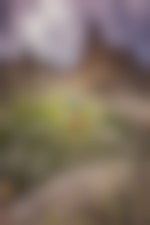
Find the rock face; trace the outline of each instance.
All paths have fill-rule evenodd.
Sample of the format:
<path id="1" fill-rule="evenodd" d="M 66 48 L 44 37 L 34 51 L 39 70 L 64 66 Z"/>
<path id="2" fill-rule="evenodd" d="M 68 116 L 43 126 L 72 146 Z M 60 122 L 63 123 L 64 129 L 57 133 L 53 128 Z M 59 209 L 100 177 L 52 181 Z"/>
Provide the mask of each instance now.
<path id="1" fill-rule="evenodd" d="M 1 57 L 16 56 L 20 51 L 28 53 L 38 60 L 50 63 L 56 66 L 67 67 L 74 65 L 80 61 L 83 55 L 87 42 L 87 38 L 92 26 L 96 28 L 97 32 L 104 40 L 108 44 L 116 48 L 122 49 L 131 53 L 136 60 L 145 65 L 149 65 L 150 59 L 150 5 L 148 1 L 144 0 L 123 0 L 108 0 L 104 1 L 100 0 L 83 0 L 79 1 L 71 0 L 66 1 L 62 0 L 12 0 L 1 1 L 1 6 L 0 41 L 0 47 Z"/>
<path id="2" fill-rule="evenodd" d="M 18 203 L 14 204 L 10 211 L 11 224 L 19 225 L 32 223 L 32 225 L 37 224 L 41 225 L 50 223 L 59 225 L 60 224 L 72 224 L 76 221 L 83 219 L 88 221 L 87 225 L 91 220 L 91 224 L 102 223 L 105 218 L 112 221 L 118 220 L 119 217 L 123 218 L 125 209 L 124 200 L 130 205 L 128 201 L 134 180 L 134 171 L 131 164 L 123 161 L 112 161 L 114 162 L 100 163 L 96 163 L 89 165 L 80 167 L 59 176 L 49 183 L 28 195 L 23 199 L 21 199 Z"/>
<path id="3" fill-rule="evenodd" d="M 124 160 L 116 160 L 109 162 L 96 162 L 76 168 L 61 174 L 37 189 L 32 191 L 10 207 L 9 210 L 5 211 L 0 215 L 4 225 L 25 225 L 29 224 L 36 225 L 43 225 L 51 224 L 62 225 L 77 224 L 81 223 L 86 225 L 91 224 L 124 224 L 128 223 L 142 225 L 146 222 L 150 222 L 149 209 L 150 204 L 149 187 L 149 183 L 145 183 L 145 177 L 142 184 L 137 177 L 137 167 L 128 161 Z M 145 171 L 149 173 L 149 166 Z"/>

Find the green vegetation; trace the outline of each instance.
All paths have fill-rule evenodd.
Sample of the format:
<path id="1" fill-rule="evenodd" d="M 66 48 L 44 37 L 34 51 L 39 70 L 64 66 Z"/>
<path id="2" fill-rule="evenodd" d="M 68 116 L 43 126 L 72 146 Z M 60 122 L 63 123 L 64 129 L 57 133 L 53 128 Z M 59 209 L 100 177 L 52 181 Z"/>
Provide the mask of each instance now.
<path id="1" fill-rule="evenodd" d="M 77 95 L 69 96 L 63 93 L 58 94 L 50 94 L 49 98 L 44 96 L 22 96 L 15 98 L 3 112 L 1 109 L 0 134 L 0 157 L 3 167 L 3 171 L 24 185 L 35 182 L 44 177 L 75 163 L 97 157 L 112 157 L 124 153 L 124 150 L 128 148 L 132 139 L 132 131 L 129 123 L 123 119 L 112 113 L 104 106 L 101 104 Z"/>

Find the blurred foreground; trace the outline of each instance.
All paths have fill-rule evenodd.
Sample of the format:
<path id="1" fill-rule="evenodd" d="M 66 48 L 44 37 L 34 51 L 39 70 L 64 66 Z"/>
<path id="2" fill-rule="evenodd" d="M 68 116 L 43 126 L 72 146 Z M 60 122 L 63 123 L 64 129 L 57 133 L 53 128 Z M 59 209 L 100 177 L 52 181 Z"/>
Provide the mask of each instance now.
<path id="1" fill-rule="evenodd" d="M 116 19 L 113 9 L 121 10 L 117 7 L 119 2 L 112 9 L 110 3 L 103 6 L 106 11 L 101 7 L 96 8 L 96 2 L 85 6 L 90 9 L 88 17 L 99 26 L 102 19 L 106 33 L 105 42 L 96 37 L 93 30 L 91 45 L 85 53 L 85 58 L 82 54 L 86 43 L 85 36 L 81 35 L 86 26 L 80 23 L 82 17 L 78 17 L 73 7 L 61 1 L 44 1 L 43 5 L 34 9 L 36 1 L 31 4 L 22 7 L 28 7 L 25 15 L 15 14 L 25 20 L 24 28 L 16 32 L 23 32 L 23 46 L 26 42 L 30 55 L 26 51 L 23 57 L 15 58 L 14 51 L 19 50 L 13 43 L 12 35 L 5 34 L 8 38 L 0 39 L 0 55 L 1 59 L 0 66 L 0 225 L 118 225 L 150 225 L 150 94 L 149 47 L 149 9 L 146 5 L 146 1 L 137 1 L 133 1 L 131 5 L 123 5 L 125 18 L 118 14 Z M 126 50 L 124 45 L 130 36 L 130 45 Z M 79 57 L 77 65 L 70 63 Z M 48 12 L 48 22 L 44 12 Z M 54 5 L 47 8 L 46 3 Z M 122 25 L 117 23 L 119 18 Z M 131 21 L 130 26 L 125 23 Z M 55 6 L 56 11 L 51 10 Z M 81 41 L 82 47 L 78 45 Z M 123 48 L 119 49 L 123 43 Z"/>
<path id="2" fill-rule="evenodd" d="M 6 69 L 8 82 L 13 72 L 20 77 L 13 82 L 8 83 L 3 89 L 1 105 L 0 128 L 1 180 L 0 189 L 1 211 L 0 219 L 4 225 L 42 224 L 84 225 L 93 224 L 149 224 L 150 220 L 149 208 L 150 204 L 149 194 L 150 180 L 149 156 L 150 134 L 148 92 L 133 85 L 129 87 L 128 83 L 122 82 L 122 77 L 119 81 L 111 72 L 117 67 L 109 72 L 106 65 L 103 78 L 101 70 L 104 64 L 100 62 L 99 66 L 90 59 L 90 63 L 80 70 L 72 72 L 72 76 L 67 72 L 63 77 L 58 75 L 53 76 L 53 72 L 48 70 L 28 68 L 27 71 L 22 69 L 12 70 Z M 94 76 L 94 67 L 99 76 L 99 84 Z M 26 77 L 30 71 L 33 75 L 33 79 Z M 108 60 L 109 69 L 115 64 Z M 26 78 L 26 83 L 22 83 L 22 77 Z M 18 86 L 16 81 L 21 82 Z M 97 87 L 93 86 L 96 81 Z"/>

